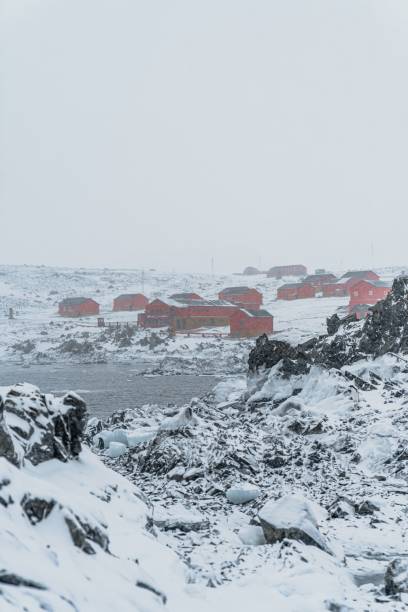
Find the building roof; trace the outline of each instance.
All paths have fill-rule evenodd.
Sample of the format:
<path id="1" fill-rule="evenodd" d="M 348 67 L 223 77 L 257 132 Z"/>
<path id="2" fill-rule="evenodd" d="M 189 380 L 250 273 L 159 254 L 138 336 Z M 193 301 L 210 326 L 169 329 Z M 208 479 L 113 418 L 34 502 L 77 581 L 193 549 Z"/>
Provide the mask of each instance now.
<path id="1" fill-rule="evenodd" d="M 263 309 L 256 310 L 248 309 L 241 309 L 239 310 L 243 312 L 251 317 L 258 317 L 260 318 L 269 317 L 273 318 L 273 316 L 267 311 Z"/>
<path id="2" fill-rule="evenodd" d="M 197 293 L 191 292 L 182 292 L 180 293 L 176 293 L 169 296 L 169 298 L 178 302 L 190 302 L 199 300 L 203 300 L 202 299 Z"/>
<path id="3" fill-rule="evenodd" d="M 365 279 L 360 279 L 362 280 L 358 282 L 364 282 L 369 284 L 378 288 L 391 288 L 392 286 L 392 282 L 390 281 L 373 280 Z M 358 284 L 356 282 L 356 284 L 352 286 L 354 287 Z"/>
<path id="4" fill-rule="evenodd" d="M 322 273 L 307 275 L 309 276 L 305 277 L 304 282 L 311 282 L 319 280 L 324 279 L 330 278 L 331 280 L 335 280 L 336 278 L 334 274 L 326 272 L 327 273 Z"/>
<path id="5" fill-rule="evenodd" d="M 61 301 L 60 304 L 68 306 L 79 305 L 83 304 L 89 301 L 95 301 L 91 298 L 77 297 L 73 297 L 71 298 L 66 298 Z"/>
<path id="6" fill-rule="evenodd" d="M 116 298 L 114 299 L 130 299 L 136 297 L 142 297 L 146 299 L 144 295 L 140 293 L 130 293 L 128 294 L 122 294 L 120 295 Z"/>
<path id="7" fill-rule="evenodd" d="M 306 285 L 310 285 L 310 283 L 302 282 L 298 282 L 300 283 L 288 283 L 283 285 L 278 288 L 278 291 L 284 288 L 293 288 L 293 289 L 302 287 Z"/>
<path id="8" fill-rule="evenodd" d="M 230 295 L 246 293 L 255 290 L 245 286 L 240 286 L 236 287 L 229 287 L 224 289 L 219 293 L 232 294 Z"/>
<path id="9" fill-rule="evenodd" d="M 361 270 L 359 271 L 349 271 L 341 276 L 343 277 L 341 278 L 355 278 L 362 277 L 367 274 L 371 273 L 375 273 L 371 270 Z"/>

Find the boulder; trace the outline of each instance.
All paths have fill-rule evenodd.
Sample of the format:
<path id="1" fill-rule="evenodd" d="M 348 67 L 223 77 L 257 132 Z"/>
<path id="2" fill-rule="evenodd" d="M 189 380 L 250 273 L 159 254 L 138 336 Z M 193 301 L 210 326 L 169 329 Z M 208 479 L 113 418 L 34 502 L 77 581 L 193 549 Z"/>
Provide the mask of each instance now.
<path id="1" fill-rule="evenodd" d="M 228 500 L 233 504 L 244 504 L 254 500 L 260 495 L 260 489 L 256 486 L 250 483 L 242 483 L 230 487 L 226 492 L 226 496 Z"/>
<path id="2" fill-rule="evenodd" d="M 252 546 L 265 545 L 266 541 L 262 527 L 254 525 L 249 525 L 244 527 L 239 530 L 238 535 L 240 539 L 244 545 Z"/>
<path id="3" fill-rule="evenodd" d="M 387 595 L 397 595 L 401 593 L 408 593 L 408 559 L 395 558 L 388 566 L 385 575 L 385 591 Z"/>
<path id="4" fill-rule="evenodd" d="M 57 459 L 64 462 L 71 458 L 77 457 L 81 451 L 81 443 L 86 424 L 87 411 L 85 402 L 74 393 L 69 393 L 61 398 L 56 398 L 42 394 L 36 387 L 28 384 L 19 384 L 6 389 L 0 397 L 0 454 L 13 464 L 20 467 L 26 459 L 35 465 L 51 459 Z"/>
<path id="5" fill-rule="evenodd" d="M 306 544 L 315 546 L 326 552 L 330 552 L 329 548 L 324 538 L 321 534 L 318 527 L 314 504 L 302 496 L 298 495 L 287 495 L 276 501 L 270 500 L 260 511 L 258 517 L 263 530 L 266 542 L 272 544 L 279 542 L 287 538 L 301 541 Z"/>

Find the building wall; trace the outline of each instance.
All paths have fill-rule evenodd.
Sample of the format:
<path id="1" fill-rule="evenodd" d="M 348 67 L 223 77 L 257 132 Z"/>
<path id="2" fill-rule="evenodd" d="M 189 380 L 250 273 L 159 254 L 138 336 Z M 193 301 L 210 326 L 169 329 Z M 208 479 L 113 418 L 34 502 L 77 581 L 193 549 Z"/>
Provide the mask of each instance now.
<path id="1" fill-rule="evenodd" d="M 213 327 L 221 327 L 228 326 L 230 322 L 230 317 L 210 316 L 174 316 L 171 320 L 171 326 L 174 331 L 190 330 L 197 329 L 204 327 L 210 328 Z"/>
<path id="2" fill-rule="evenodd" d="M 220 300 L 224 300 L 235 304 L 240 307 L 258 310 L 263 302 L 263 297 L 261 293 L 254 289 L 251 289 L 250 291 L 240 294 L 230 294 L 226 292 L 221 291 L 218 296 Z"/>
<path id="3" fill-rule="evenodd" d="M 84 316 L 95 315 L 99 314 L 100 307 L 97 303 L 92 300 L 90 300 L 82 304 L 65 306 L 62 304 L 59 305 L 59 314 L 62 316 L 73 317 Z"/>
<path id="4" fill-rule="evenodd" d="M 303 285 L 305 286 L 290 288 L 291 287 L 286 288 L 284 287 L 278 288 L 277 295 L 277 299 L 287 300 L 300 299 L 310 298 L 315 297 L 316 289 L 310 285 Z"/>
<path id="5" fill-rule="evenodd" d="M 356 305 L 362 304 L 366 304 L 373 305 L 387 296 L 391 289 L 390 287 L 376 287 L 364 281 L 360 281 L 351 288 L 350 297 L 349 307 L 351 308 Z"/>
<path id="6" fill-rule="evenodd" d="M 202 327 L 229 326 L 231 315 L 239 309 L 235 306 L 222 306 L 200 305 L 190 305 L 188 306 L 173 307 L 170 318 L 172 328 L 175 330 L 196 329 Z"/>
<path id="7" fill-rule="evenodd" d="M 331 283 L 324 285 L 321 289 L 324 297 L 340 297 L 348 295 L 348 289 L 346 284 L 340 285 L 336 283 Z"/>

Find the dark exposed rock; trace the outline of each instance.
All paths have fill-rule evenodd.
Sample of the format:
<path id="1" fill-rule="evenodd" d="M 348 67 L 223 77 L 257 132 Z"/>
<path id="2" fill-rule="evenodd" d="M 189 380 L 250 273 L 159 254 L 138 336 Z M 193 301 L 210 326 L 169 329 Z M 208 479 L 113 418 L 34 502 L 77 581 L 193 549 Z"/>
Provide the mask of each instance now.
<path id="1" fill-rule="evenodd" d="M 52 499 L 44 499 L 26 494 L 21 501 L 21 505 L 31 524 L 34 525 L 38 523 L 47 518 L 55 506 L 56 502 Z"/>
<path id="2" fill-rule="evenodd" d="M 75 546 L 79 548 L 87 554 L 95 554 L 95 550 L 90 542 L 97 544 L 99 546 L 105 551 L 109 551 L 109 537 L 103 532 L 102 528 L 96 525 L 91 525 L 85 520 L 73 515 L 70 511 L 65 515 L 65 522 L 67 526 L 73 542 Z"/>
<path id="3" fill-rule="evenodd" d="M 167 596 L 163 593 L 145 582 L 139 580 L 136 584 L 137 587 L 148 590 L 160 598 L 164 606 L 166 604 L 167 600 Z"/>
<path id="4" fill-rule="evenodd" d="M 0 570 L 0 584 L 3 584 L 13 586 L 32 588 L 41 590 L 45 590 L 47 587 L 37 582 L 22 577 L 14 573 L 9 572 L 5 570 Z"/>
<path id="5" fill-rule="evenodd" d="M 87 412 L 85 402 L 79 397 L 72 393 L 65 395 L 62 399 L 50 400 L 31 385 L 16 385 L 9 390 L 6 396 L 0 398 L 0 455 L 16 466 L 20 466 L 26 459 L 35 465 L 54 458 L 64 461 L 78 456 L 81 450 L 81 441 L 86 424 Z"/>
<path id="6" fill-rule="evenodd" d="M 4 413 L 5 407 L 4 403 L 3 398 L 0 397 L 0 456 L 5 457 L 8 461 L 14 465 L 19 465 L 19 458 L 16 450 L 14 445 L 12 435 L 6 423 Z"/>
<path id="7" fill-rule="evenodd" d="M 387 595 L 397 595 L 401 593 L 408 593 L 408 559 L 402 559 L 396 558 L 388 566 L 385 575 L 385 591 Z"/>
<path id="8" fill-rule="evenodd" d="M 356 504 L 355 505 L 355 510 L 357 514 L 362 515 L 373 515 L 375 511 L 379 511 L 379 507 L 377 506 L 373 503 L 368 500 L 366 500 L 360 503 Z"/>

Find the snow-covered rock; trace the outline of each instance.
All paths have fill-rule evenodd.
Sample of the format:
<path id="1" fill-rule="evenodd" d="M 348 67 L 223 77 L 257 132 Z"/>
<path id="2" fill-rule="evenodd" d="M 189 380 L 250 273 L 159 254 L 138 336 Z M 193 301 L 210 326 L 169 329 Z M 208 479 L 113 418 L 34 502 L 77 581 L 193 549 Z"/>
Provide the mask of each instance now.
<path id="1" fill-rule="evenodd" d="M 192 531 L 196 531 L 204 528 L 208 526 L 208 520 L 198 512 L 187 509 L 180 502 L 172 506 L 164 508 L 162 507 L 155 507 L 153 515 L 153 523 L 159 528 L 165 531 L 170 530 L 180 530 L 185 532 Z"/>
<path id="2" fill-rule="evenodd" d="M 7 446 L 0 446 L 0 609 L 5 611 L 29 610 L 34 612 L 42 610 L 87 612 L 112 610 L 156 612 L 161 609 L 169 594 L 182 595 L 184 582 L 183 571 L 175 556 L 156 542 L 145 530 L 149 515 L 149 511 L 136 487 L 104 466 L 89 449 L 75 445 L 72 431 L 74 419 L 71 410 L 78 409 L 81 416 L 86 406 L 76 397 L 68 394 L 63 398 L 45 397 L 35 388 L 26 386 L 2 389 L 4 401 L 2 428 L 10 437 L 18 459 L 11 455 Z M 34 444 L 42 444 L 41 460 L 35 462 Z M 5 424 L 9 411 L 12 416 L 8 431 Z M 58 427 L 67 426 L 64 438 Z M 74 430 L 78 437 L 75 443 L 80 444 L 80 430 Z M 58 443 L 58 453 L 51 452 Z M 59 461 L 63 449 L 63 461 Z"/>
<path id="3" fill-rule="evenodd" d="M 161 422 L 159 428 L 160 431 L 177 431 L 189 427 L 194 427 L 200 422 L 194 414 L 192 406 L 186 406 L 179 411 L 179 413 L 172 417 L 168 417 Z"/>
<path id="4" fill-rule="evenodd" d="M 120 457 L 121 456 L 126 453 L 128 449 L 127 445 L 120 442 L 116 442 L 112 441 L 113 442 L 110 442 L 109 446 L 105 453 L 107 457 L 114 458 Z"/>
<path id="5" fill-rule="evenodd" d="M 258 515 L 267 543 L 272 544 L 281 541 L 285 538 L 299 540 L 307 544 L 314 545 L 327 552 L 329 551 L 329 547 L 325 539 L 320 532 L 318 526 L 318 521 L 316 515 L 316 505 L 304 497 L 299 495 L 287 495 L 276 501 L 272 500 L 266 503 L 260 511 Z"/>
<path id="6" fill-rule="evenodd" d="M 55 458 L 65 462 L 72 457 L 77 457 L 81 450 L 81 440 L 86 424 L 87 411 L 85 403 L 76 393 L 69 393 L 61 398 L 41 394 L 37 387 L 26 383 L 0 388 L 0 432 L 1 454 L 14 465 L 21 465 L 25 461 L 29 461 L 35 465 Z"/>
<path id="7" fill-rule="evenodd" d="M 405 558 L 396 558 L 388 566 L 385 575 L 385 592 L 389 595 L 398 595 L 401 593 L 408 594 L 408 560 Z"/>
<path id="8" fill-rule="evenodd" d="M 226 496 L 229 502 L 233 504 L 244 504 L 254 500 L 261 494 L 260 490 L 257 486 L 250 483 L 240 483 L 230 487 L 226 492 Z"/>
<path id="9" fill-rule="evenodd" d="M 239 530 L 238 535 L 243 544 L 251 546 L 257 546 L 266 544 L 266 541 L 263 530 L 261 527 L 254 525 L 250 525 L 243 527 Z"/>

